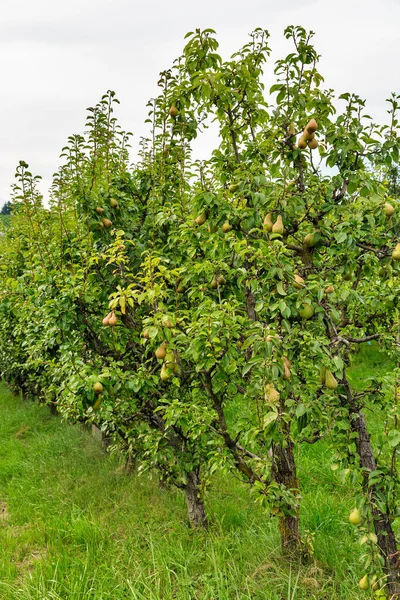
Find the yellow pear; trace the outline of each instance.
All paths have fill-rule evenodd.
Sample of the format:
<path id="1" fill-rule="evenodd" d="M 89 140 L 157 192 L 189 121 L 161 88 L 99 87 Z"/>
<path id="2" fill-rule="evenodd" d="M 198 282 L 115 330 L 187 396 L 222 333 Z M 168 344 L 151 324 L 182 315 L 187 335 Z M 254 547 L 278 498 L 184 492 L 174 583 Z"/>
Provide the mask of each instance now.
<path id="1" fill-rule="evenodd" d="M 156 358 L 160 359 L 164 359 L 166 355 L 167 352 L 166 347 L 166 342 L 164 341 L 157 349 L 155 353 Z"/>
<path id="2" fill-rule="evenodd" d="M 367 590 L 369 587 L 368 575 L 364 575 L 360 581 L 359 582 L 359 586 L 361 590 Z"/>
<path id="3" fill-rule="evenodd" d="M 100 214 L 104 213 L 104 208 L 100 207 L 96 207 L 96 209 L 95 209 L 98 214 Z"/>
<path id="4" fill-rule="evenodd" d="M 101 394 L 103 390 L 103 384 L 102 386 L 101 382 L 97 381 L 93 386 L 93 391 L 97 394 Z"/>
<path id="5" fill-rule="evenodd" d="M 296 289 L 301 289 L 305 287 L 305 281 L 299 274 L 295 274 L 294 278 L 295 280 L 295 282 L 293 284 Z"/>
<path id="6" fill-rule="evenodd" d="M 308 147 L 313 150 L 317 148 L 318 146 L 318 142 L 316 138 L 315 137 L 308 142 Z"/>
<path id="7" fill-rule="evenodd" d="M 298 148 L 302 149 L 306 149 L 307 147 L 307 141 L 302 135 L 299 139 L 297 144 Z"/>
<path id="8" fill-rule="evenodd" d="M 103 325 L 109 325 L 109 321 L 113 313 L 112 314 L 112 310 L 102 321 Z"/>
<path id="9" fill-rule="evenodd" d="M 170 328 L 168 329 L 172 328 L 172 324 L 168 317 L 164 317 L 162 320 L 162 325 L 165 327 Z"/>
<path id="10" fill-rule="evenodd" d="M 273 225 L 271 217 L 272 217 L 271 213 L 268 213 L 265 217 L 263 224 L 264 228 L 267 232 L 271 232 L 272 230 Z"/>
<path id="11" fill-rule="evenodd" d="M 337 389 L 338 383 L 330 370 L 326 369 L 325 376 L 325 385 L 328 389 L 333 390 Z"/>
<path id="12" fill-rule="evenodd" d="M 326 294 L 330 294 L 334 292 L 334 286 L 332 285 L 330 285 L 326 287 L 324 291 Z"/>
<path id="13" fill-rule="evenodd" d="M 225 233 L 229 232 L 232 228 L 229 222 L 230 221 L 225 221 L 221 228 L 224 233 Z"/>
<path id="14" fill-rule="evenodd" d="M 392 258 L 395 260 L 400 260 L 400 243 L 398 243 L 392 253 Z"/>
<path id="15" fill-rule="evenodd" d="M 354 525 L 357 525 L 361 523 L 362 517 L 360 510 L 358 508 L 354 508 L 350 514 L 349 517 L 349 522 Z"/>
<path id="16" fill-rule="evenodd" d="M 117 208 L 119 207 L 118 202 L 115 198 L 111 198 L 110 200 L 110 204 L 112 208 Z"/>
<path id="17" fill-rule="evenodd" d="M 170 379 L 173 375 L 173 371 L 165 364 L 163 364 L 161 370 L 160 374 L 160 378 L 162 381 L 166 381 Z"/>
<path id="18" fill-rule="evenodd" d="M 282 220 L 282 216 L 279 214 L 275 223 L 273 224 L 272 229 L 272 233 L 274 233 L 283 234 L 284 230 L 283 222 Z"/>
<path id="19" fill-rule="evenodd" d="M 102 219 L 102 223 L 103 223 L 105 227 L 111 227 L 112 225 L 112 221 L 104 217 Z"/>
<path id="20" fill-rule="evenodd" d="M 206 222 L 207 218 L 207 217 L 206 213 L 202 213 L 197 217 L 195 221 L 197 225 L 202 225 Z"/>
<path id="21" fill-rule="evenodd" d="M 386 216 L 389 217 L 393 215 L 395 211 L 395 208 L 389 203 L 385 203 L 384 206 L 384 211 Z"/>
<path id="22" fill-rule="evenodd" d="M 318 129 L 318 125 L 315 119 L 314 118 L 310 120 L 306 126 L 306 131 L 311 134 L 316 132 Z"/>
<path id="23" fill-rule="evenodd" d="M 179 114 L 179 110 L 177 108 L 175 104 L 173 104 L 170 108 L 169 112 L 170 116 L 174 118 Z"/>
<path id="24" fill-rule="evenodd" d="M 311 133 L 307 131 L 307 129 L 306 128 L 303 132 L 302 137 L 308 142 L 314 139 L 315 136 L 314 133 Z"/>
<path id="25" fill-rule="evenodd" d="M 372 590 L 374 591 L 378 591 L 380 588 L 378 577 L 377 575 L 373 575 L 370 580 L 370 585 Z"/>
<path id="26" fill-rule="evenodd" d="M 143 338 L 148 339 L 150 339 L 150 335 L 149 330 L 148 328 L 144 330 L 142 334 Z"/>

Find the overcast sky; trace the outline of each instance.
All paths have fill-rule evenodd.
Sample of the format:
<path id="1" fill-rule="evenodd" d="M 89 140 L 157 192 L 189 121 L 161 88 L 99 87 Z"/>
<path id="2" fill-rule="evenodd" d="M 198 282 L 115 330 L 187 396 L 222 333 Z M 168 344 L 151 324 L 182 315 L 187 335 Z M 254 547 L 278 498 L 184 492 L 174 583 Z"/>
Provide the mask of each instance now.
<path id="1" fill-rule="evenodd" d="M 392 91 L 400 92 L 400 0 L 197 0 L 1 0 L 0 25 L 1 120 L 0 129 L 0 206 L 8 199 L 16 165 L 20 159 L 26 160 L 35 174 L 43 176 L 41 188 L 46 197 L 52 175 L 60 164 L 59 154 L 69 135 L 83 132 L 87 107 L 96 104 L 108 89 L 114 89 L 121 103 L 116 115 L 121 126 L 134 133 L 133 148 L 148 129 L 143 123 L 147 114 L 146 101 L 157 93 L 156 83 L 159 72 L 170 67 L 183 48 L 185 34 L 193 29 L 211 27 L 217 31 L 221 52 L 226 58 L 248 40 L 246 35 L 256 27 L 269 29 L 274 61 L 292 49 L 282 35 L 283 29 L 292 23 L 315 31 L 315 45 L 322 58 L 319 68 L 325 78 L 325 87 L 334 88 L 337 93 L 352 91 L 367 99 L 369 113 L 376 119 L 385 119 L 385 100 Z"/>

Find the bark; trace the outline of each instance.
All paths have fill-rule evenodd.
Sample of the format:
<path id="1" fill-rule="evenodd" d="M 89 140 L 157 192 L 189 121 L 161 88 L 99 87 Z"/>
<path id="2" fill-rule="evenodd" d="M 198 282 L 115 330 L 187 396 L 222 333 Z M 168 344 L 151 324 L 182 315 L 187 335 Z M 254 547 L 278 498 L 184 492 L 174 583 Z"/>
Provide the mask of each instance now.
<path id="1" fill-rule="evenodd" d="M 199 470 L 195 471 L 192 471 L 187 474 L 187 483 L 184 488 L 188 510 L 188 514 L 190 526 L 195 529 L 198 528 L 207 528 L 207 519 L 203 500 L 201 496 Z"/>
<path id="2" fill-rule="evenodd" d="M 385 564 L 383 570 L 387 578 L 387 590 L 391 599 L 394 600 L 400 598 L 400 552 L 397 546 L 396 538 L 391 523 L 390 514 L 381 511 L 376 502 L 378 487 L 375 485 L 369 486 L 368 481 L 369 472 L 377 470 L 377 466 L 372 447 L 364 416 L 356 406 L 347 377 L 345 376 L 342 382 L 345 386 L 350 416 L 351 430 L 357 434 L 355 441 L 361 465 L 365 470 L 364 487 L 368 493 L 371 512 L 373 519 L 374 528 L 378 541 L 378 545 L 381 553 L 385 560 Z"/>
<path id="3" fill-rule="evenodd" d="M 287 444 L 284 448 L 280 443 L 273 446 L 273 458 L 272 475 L 274 480 L 297 495 L 299 486 L 292 441 L 288 440 Z M 300 551 L 301 538 L 299 524 L 299 507 L 297 504 L 295 516 L 287 515 L 280 517 L 279 527 L 281 535 L 282 552 L 286 555 L 299 555 Z"/>

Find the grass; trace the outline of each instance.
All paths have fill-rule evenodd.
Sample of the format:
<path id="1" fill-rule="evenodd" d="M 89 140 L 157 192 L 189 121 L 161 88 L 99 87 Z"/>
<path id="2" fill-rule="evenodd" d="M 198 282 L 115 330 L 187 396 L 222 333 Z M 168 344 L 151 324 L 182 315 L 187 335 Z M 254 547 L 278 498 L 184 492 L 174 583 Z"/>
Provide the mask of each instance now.
<path id="1" fill-rule="evenodd" d="M 46 407 L 24 402 L 0 387 L 0 599 L 5 600 L 204 600 L 345 600 L 369 597 L 358 590 L 360 549 L 347 519 L 354 502 L 353 489 L 340 483 L 330 468 L 330 451 L 322 443 L 302 448 L 298 457 L 303 499 L 302 529 L 314 533 L 315 559 L 307 566 L 291 565 L 280 557 L 278 526 L 251 499 L 247 488 L 235 479 L 216 479 L 207 498 L 207 509 L 212 523 L 209 532 L 193 532 L 187 527 L 184 497 L 177 491 L 161 489 L 155 480 L 146 477 L 126 476 L 115 459 L 106 455 L 85 429 L 63 423 L 60 418 L 51 415 Z M 377 347 L 363 350 L 350 374 L 353 379 L 362 382 L 366 372 L 384 368 Z"/>

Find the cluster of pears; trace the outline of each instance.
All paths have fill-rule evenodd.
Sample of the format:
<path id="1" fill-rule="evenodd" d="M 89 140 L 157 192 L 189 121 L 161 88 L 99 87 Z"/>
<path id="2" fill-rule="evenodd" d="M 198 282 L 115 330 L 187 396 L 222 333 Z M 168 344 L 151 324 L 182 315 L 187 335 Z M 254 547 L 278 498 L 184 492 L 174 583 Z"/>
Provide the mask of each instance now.
<path id="1" fill-rule="evenodd" d="M 327 389 L 334 390 L 338 387 L 338 383 L 334 376 L 332 372 L 325 367 L 321 368 L 320 376 L 320 380 L 321 384 L 325 386 Z"/>
<path id="2" fill-rule="evenodd" d="M 199 214 L 195 220 L 196 224 L 201 226 L 202 225 L 206 222 L 208 217 L 207 212 L 204 212 Z M 229 220 L 227 220 L 222 224 L 221 229 L 223 233 L 225 233 L 229 232 L 232 228 L 231 224 L 230 224 Z M 217 230 L 216 229 L 216 228 L 212 230 L 213 231 Z"/>
<path id="3" fill-rule="evenodd" d="M 317 131 L 318 127 L 316 120 L 314 118 L 309 121 L 297 143 L 298 148 L 302 149 L 306 149 L 308 145 L 311 150 L 318 148 L 318 142 L 315 136 L 315 132 Z"/>
<path id="4" fill-rule="evenodd" d="M 217 276 L 215 273 L 211 282 L 211 286 L 213 289 L 217 289 L 218 287 L 222 287 L 226 282 L 226 280 L 223 274 L 220 274 L 217 278 Z"/>
<path id="5" fill-rule="evenodd" d="M 160 379 L 163 381 L 167 381 L 174 376 L 178 376 L 181 374 L 181 370 L 180 366 L 178 362 L 178 357 L 177 353 L 173 351 L 168 349 L 166 341 L 164 341 L 157 349 L 155 353 L 156 358 L 163 361 L 163 362 L 160 374 Z"/>
<path id="6" fill-rule="evenodd" d="M 380 589 L 378 578 L 376 575 L 372 575 L 370 579 L 366 573 L 360 580 L 359 582 L 359 586 L 361 590 L 365 591 L 371 588 L 372 591 L 376 591 Z"/>
<path id="7" fill-rule="evenodd" d="M 264 228 L 267 232 L 281 234 L 281 236 L 284 232 L 284 227 L 282 217 L 279 213 L 276 220 L 273 224 L 272 219 L 272 215 L 273 214 L 269 213 L 265 216 L 263 224 Z"/>
<path id="8" fill-rule="evenodd" d="M 107 326 L 111 326 L 111 327 L 115 326 L 117 322 L 117 318 L 113 309 L 108 315 L 106 315 L 102 321 L 103 325 Z"/>

